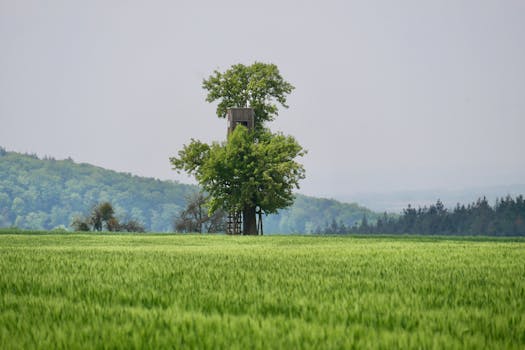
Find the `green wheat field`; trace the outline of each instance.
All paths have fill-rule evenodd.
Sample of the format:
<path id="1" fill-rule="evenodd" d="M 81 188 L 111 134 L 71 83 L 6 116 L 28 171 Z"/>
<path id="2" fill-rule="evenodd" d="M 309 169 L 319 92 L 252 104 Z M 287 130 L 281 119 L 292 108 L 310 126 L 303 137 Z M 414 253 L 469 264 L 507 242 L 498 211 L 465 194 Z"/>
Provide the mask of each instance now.
<path id="1" fill-rule="evenodd" d="M 313 349 L 391 348 L 445 349 L 525 349 L 525 239 L 364 236 L 285 236 L 239 237 L 216 235 L 50 234 L 11 234 L 4 232 L 0 237 L 0 349 L 150 348 L 277 349 L 309 348 Z"/>

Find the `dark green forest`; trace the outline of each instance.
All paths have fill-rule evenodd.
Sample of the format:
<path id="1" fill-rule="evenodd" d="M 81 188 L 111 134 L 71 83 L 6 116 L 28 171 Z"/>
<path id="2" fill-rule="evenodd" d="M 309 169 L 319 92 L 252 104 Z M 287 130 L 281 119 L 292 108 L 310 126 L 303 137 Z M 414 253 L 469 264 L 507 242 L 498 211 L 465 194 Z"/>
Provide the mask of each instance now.
<path id="1" fill-rule="evenodd" d="M 458 204 L 451 210 L 445 208 L 444 204 L 439 200 L 433 205 L 417 209 L 410 207 L 404 209 L 402 214 L 397 220 L 386 217 L 379 219 L 375 225 L 371 225 L 368 231 L 372 232 L 393 233 L 408 233 L 454 235 L 468 234 L 473 235 L 525 235 L 525 200 L 521 194 L 515 198 L 508 196 L 498 199 L 492 207 L 485 197 L 467 205 Z"/>
<path id="2" fill-rule="evenodd" d="M 400 216 L 395 217 L 385 214 L 373 223 L 369 223 L 365 215 L 358 226 L 348 227 L 334 220 L 323 228 L 317 228 L 314 232 L 320 234 L 345 234 L 352 233 L 375 234 L 416 234 L 439 235 L 477 235 L 500 236 L 525 236 L 525 200 L 522 194 L 514 198 L 509 195 L 496 200 L 495 204 L 491 206 L 485 196 L 468 205 L 457 204 L 452 210 L 447 209 L 440 200 L 429 206 L 414 208 L 409 205 Z"/>
<path id="3" fill-rule="evenodd" d="M 125 221 L 134 220 L 141 223 L 148 232 L 173 232 L 173 223 L 176 216 L 186 207 L 186 199 L 199 190 L 196 186 L 136 176 L 128 173 L 120 173 L 83 163 L 79 164 L 70 159 L 58 160 L 48 157 L 41 159 L 35 155 L 30 155 L 7 151 L 0 147 L 0 227 L 14 227 L 33 230 L 70 229 L 74 218 L 86 215 L 97 203 L 109 202 L 114 206 L 116 216 Z M 297 195 L 294 205 L 278 214 L 268 216 L 264 220 L 265 233 L 313 233 L 316 228 L 334 220 L 350 227 L 361 221 L 364 214 L 373 222 L 378 218 L 377 214 L 356 204 L 347 204 L 332 200 Z"/>

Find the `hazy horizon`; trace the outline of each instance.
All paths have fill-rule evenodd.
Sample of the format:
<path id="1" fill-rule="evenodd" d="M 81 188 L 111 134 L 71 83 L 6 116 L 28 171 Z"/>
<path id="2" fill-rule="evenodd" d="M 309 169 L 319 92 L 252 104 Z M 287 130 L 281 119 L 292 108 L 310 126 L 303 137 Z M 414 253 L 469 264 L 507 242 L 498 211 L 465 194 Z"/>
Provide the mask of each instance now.
<path id="1" fill-rule="evenodd" d="M 207 142 L 226 138 L 226 122 L 214 115 L 216 105 L 207 103 L 200 83 L 216 69 L 223 70 L 236 63 L 275 62 L 285 78 L 297 88 L 289 98 L 290 109 L 282 109 L 272 128 L 294 136 L 310 152 L 301 161 L 308 171 L 299 192 L 310 195 L 341 198 L 350 194 L 484 187 L 525 183 L 525 137 L 525 3 L 520 1 L 406 1 L 394 2 L 328 1 L 321 3 L 299 1 L 254 3 L 237 1 L 215 2 L 117 2 L 0 1 L 0 145 L 11 151 L 65 158 L 144 176 L 188 182 L 188 178 L 171 170 L 168 159 L 193 137 Z"/>

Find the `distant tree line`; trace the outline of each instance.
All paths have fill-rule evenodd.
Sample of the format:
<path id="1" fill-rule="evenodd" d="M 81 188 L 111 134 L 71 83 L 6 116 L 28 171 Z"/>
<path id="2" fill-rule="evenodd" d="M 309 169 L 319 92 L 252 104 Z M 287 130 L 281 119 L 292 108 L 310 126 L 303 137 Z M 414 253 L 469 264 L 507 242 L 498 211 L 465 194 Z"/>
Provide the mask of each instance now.
<path id="1" fill-rule="evenodd" d="M 94 231 L 125 232 L 145 232 L 144 226 L 136 220 L 130 220 L 126 222 L 122 222 L 114 216 L 115 212 L 112 205 L 108 202 L 103 202 L 93 207 L 89 215 L 82 217 L 76 217 L 73 221 L 71 225 L 75 231 Z"/>
<path id="2" fill-rule="evenodd" d="M 447 209 L 439 199 L 434 205 L 416 209 L 409 205 L 399 216 L 394 216 L 385 214 L 373 223 L 369 223 L 366 214 L 359 224 L 348 227 L 334 220 L 322 228 L 317 228 L 315 233 L 322 234 L 343 234 L 352 233 L 375 234 L 417 234 L 440 235 L 480 235 L 503 236 L 525 236 L 525 201 L 522 194 L 515 198 L 508 196 L 497 200 L 494 206 L 490 205 L 485 197 L 481 198 L 467 206 L 458 204 L 451 210 Z"/>

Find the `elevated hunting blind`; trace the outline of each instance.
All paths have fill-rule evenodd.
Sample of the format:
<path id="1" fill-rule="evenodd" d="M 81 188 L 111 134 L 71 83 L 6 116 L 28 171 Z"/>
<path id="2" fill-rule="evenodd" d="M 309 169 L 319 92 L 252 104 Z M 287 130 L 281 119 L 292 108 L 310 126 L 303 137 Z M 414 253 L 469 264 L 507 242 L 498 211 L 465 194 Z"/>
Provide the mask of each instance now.
<path id="1" fill-rule="evenodd" d="M 253 108 L 231 108 L 227 110 L 227 132 L 228 136 L 234 130 L 237 125 L 242 125 L 246 127 L 250 130 L 253 130 L 255 125 L 255 114 Z M 228 212 L 228 218 L 226 228 L 226 233 L 235 235 L 243 233 L 242 228 L 243 223 L 242 216 L 240 211 Z M 258 233 L 262 235 L 262 218 L 259 213 L 259 218 Z"/>
<path id="2" fill-rule="evenodd" d="M 234 130 L 237 125 L 242 125 L 246 127 L 250 130 L 254 129 L 255 116 L 253 108 L 231 108 L 227 110 L 228 132 L 228 136 Z"/>

